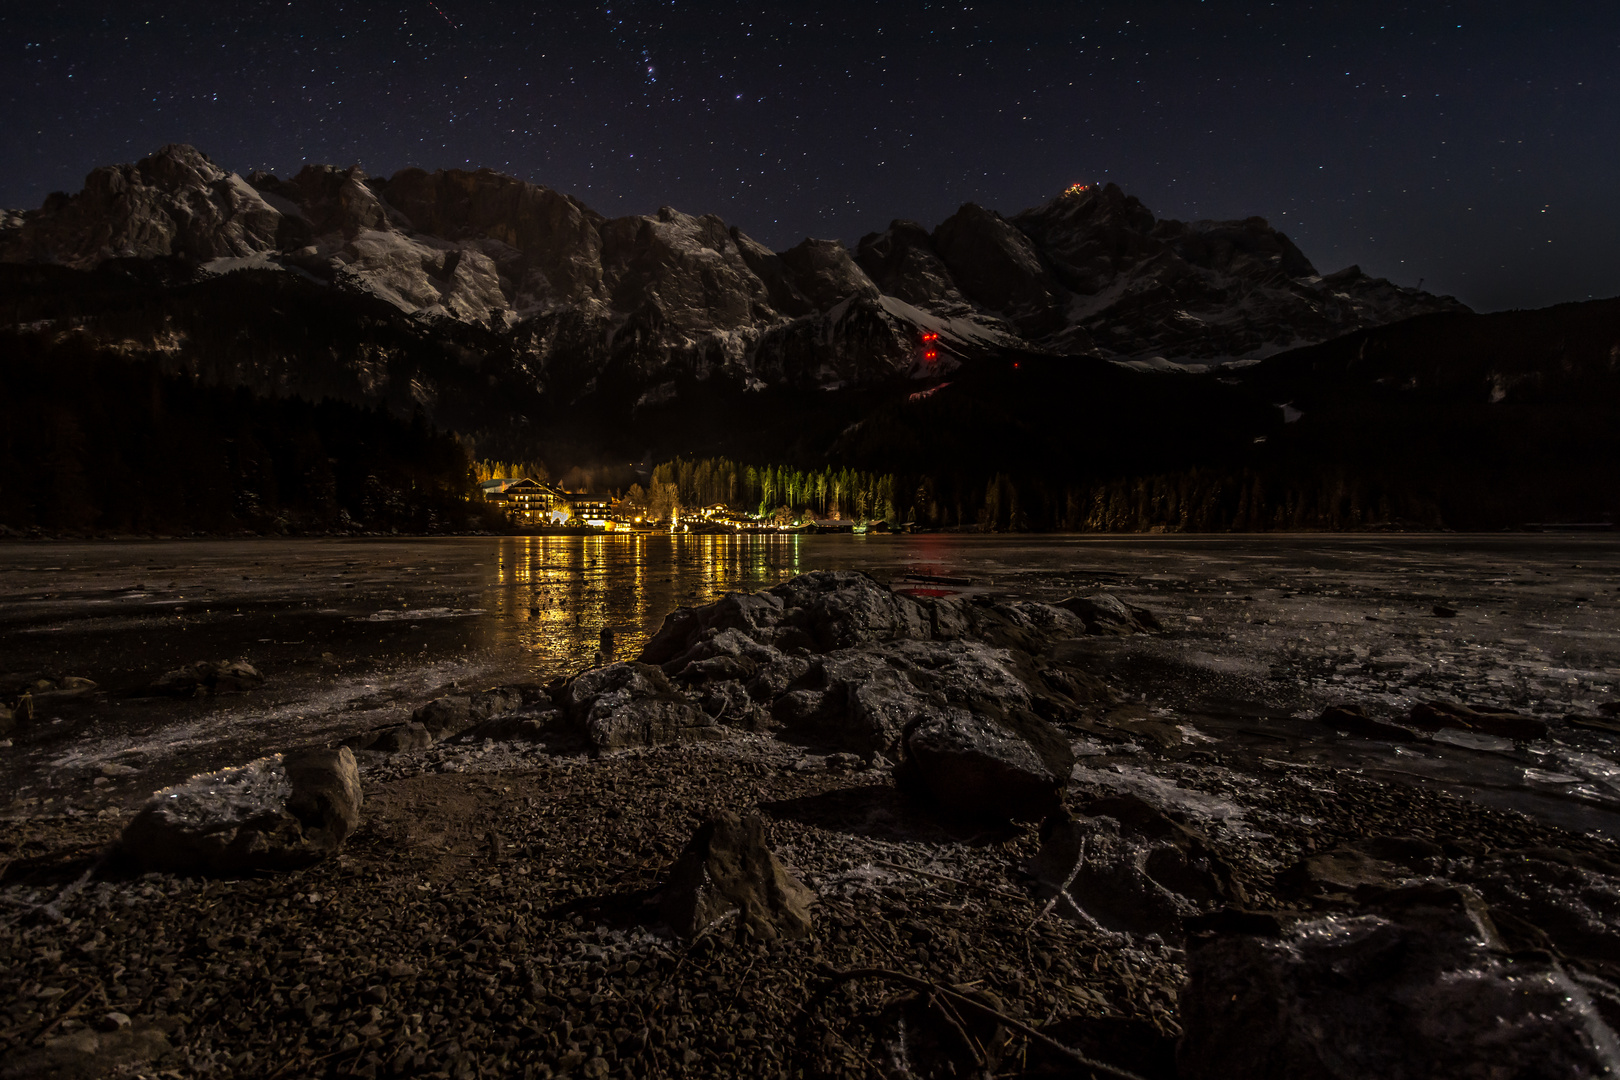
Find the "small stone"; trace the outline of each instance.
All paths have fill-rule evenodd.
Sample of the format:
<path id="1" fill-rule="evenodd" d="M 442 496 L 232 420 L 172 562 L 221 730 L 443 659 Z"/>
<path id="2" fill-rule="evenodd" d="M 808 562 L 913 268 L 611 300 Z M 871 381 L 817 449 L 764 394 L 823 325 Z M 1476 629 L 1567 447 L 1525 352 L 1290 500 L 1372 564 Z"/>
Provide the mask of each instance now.
<path id="1" fill-rule="evenodd" d="M 660 915 L 678 933 L 690 938 L 730 912 L 737 912 L 738 927 L 767 940 L 804 937 L 811 930 L 810 904 L 815 894 L 782 867 L 766 844 L 762 819 L 757 813 L 744 817 L 724 811 L 699 828 L 671 870 L 660 906 Z"/>

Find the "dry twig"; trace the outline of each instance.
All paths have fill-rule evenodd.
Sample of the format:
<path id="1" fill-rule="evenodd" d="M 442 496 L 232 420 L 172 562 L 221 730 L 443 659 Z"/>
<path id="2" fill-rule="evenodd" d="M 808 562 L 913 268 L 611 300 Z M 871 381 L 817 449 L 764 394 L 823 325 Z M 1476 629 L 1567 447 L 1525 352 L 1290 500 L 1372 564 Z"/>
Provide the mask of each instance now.
<path id="1" fill-rule="evenodd" d="M 1121 1080 L 1144 1080 L 1140 1076 L 1118 1067 L 1094 1060 L 1042 1033 L 1036 1029 L 972 998 L 941 986 L 929 980 L 904 973 L 880 968 L 860 968 L 841 971 L 834 969 L 823 971 L 832 981 L 812 998 L 812 1006 L 837 986 L 847 982 L 871 978 L 900 984 L 950 1003 L 955 1008 L 984 1017 L 1017 1032 L 1099 1075 Z"/>

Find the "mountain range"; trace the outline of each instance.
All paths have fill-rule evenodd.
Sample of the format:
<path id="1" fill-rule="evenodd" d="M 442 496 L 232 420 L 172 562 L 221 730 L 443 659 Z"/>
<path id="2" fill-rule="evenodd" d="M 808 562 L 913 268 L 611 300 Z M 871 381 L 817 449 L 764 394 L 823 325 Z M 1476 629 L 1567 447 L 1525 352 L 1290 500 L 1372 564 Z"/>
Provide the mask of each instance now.
<path id="1" fill-rule="evenodd" d="M 0 221 L 0 262 L 46 264 L 87 271 L 120 259 L 181 258 L 202 274 L 274 268 L 381 298 L 404 313 L 484 325 L 511 337 L 539 383 L 573 351 L 636 372 L 655 394 L 660 376 L 728 377 L 742 382 L 828 387 L 901 375 L 924 378 L 965 358 L 1005 348 L 1152 363 L 1251 359 L 1417 314 L 1462 309 L 1456 302 L 1366 276 L 1354 267 L 1323 276 L 1288 238 L 1262 220 L 1187 223 L 1159 218 L 1114 185 L 1072 188 L 1045 205 L 1009 217 L 969 203 L 930 232 L 915 222 L 897 221 L 849 249 L 837 240 L 809 240 L 775 253 L 714 215 L 692 216 L 665 206 L 654 214 L 607 219 L 571 196 L 488 170 L 403 170 L 385 179 L 354 168 L 308 165 L 292 178 L 226 172 L 193 147 L 172 144 L 135 164 L 96 168 L 77 195 L 53 194 L 39 210 L 5 212 Z M 936 364 L 923 363 L 917 342 L 923 333 L 938 334 Z"/>
<path id="2" fill-rule="evenodd" d="M 136 163 L 94 169 L 78 194 L 53 193 L 38 210 L 0 212 L 0 331 L 42 365 L 59 350 L 146 363 L 159 373 L 278 399 L 332 400 L 421 418 L 456 433 L 481 456 L 576 465 L 722 453 L 744 460 L 838 464 L 898 473 L 966 523 L 991 487 L 1025 477 L 1044 524 L 1077 526 L 1076 490 L 1154 477 L 1282 475 L 1299 490 L 1329 491 L 1320 468 L 1393 493 L 1382 505 L 1300 519 L 1285 495 L 1266 523 L 1361 524 L 1384 517 L 1491 525 L 1524 515 L 1590 514 L 1610 504 L 1581 494 L 1549 504 L 1538 476 L 1560 462 L 1531 450 L 1519 456 L 1523 497 L 1483 516 L 1410 478 L 1465 451 L 1455 432 L 1502 447 L 1524 443 L 1491 434 L 1513 417 L 1555 425 L 1572 408 L 1598 433 L 1620 350 L 1612 303 L 1481 317 L 1457 302 L 1346 269 L 1325 275 L 1264 219 L 1188 223 L 1159 218 L 1114 185 L 1078 185 L 1012 217 L 970 203 L 932 229 L 902 220 L 855 243 L 812 239 L 775 253 L 717 217 L 675 211 L 608 219 L 569 195 L 487 170 L 404 170 L 384 179 L 355 168 L 308 165 L 292 178 L 226 172 L 193 147 L 174 145 Z M 1423 458 L 1402 473 L 1402 447 L 1421 445 Z M 1234 510 L 1207 522 L 1257 521 Z"/>

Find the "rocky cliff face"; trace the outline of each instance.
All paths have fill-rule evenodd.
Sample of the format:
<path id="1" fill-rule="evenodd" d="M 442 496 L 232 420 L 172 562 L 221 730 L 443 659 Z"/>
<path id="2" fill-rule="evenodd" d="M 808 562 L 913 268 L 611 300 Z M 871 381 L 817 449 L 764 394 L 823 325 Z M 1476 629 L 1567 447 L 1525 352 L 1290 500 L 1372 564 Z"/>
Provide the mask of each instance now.
<path id="1" fill-rule="evenodd" d="M 931 312 L 956 313 L 964 302 L 978 313 L 1003 317 L 1035 348 L 1061 354 L 1088 354 L 1132 362 L 1250 359 L 1418 314 L 1466 310 L 1455 301 L 1369 278 L 1355 267 L 1323 277 L 1288 238 L 1257 217 L 1240 221 L 1187 223 L 1154 217 L 1139 201 L 1112 185 L 1071 190 L 1049 203 L 1008 218 L 969 203 L 929 235 L 914 223 L 900 221 L 859 241 L 856 259 L 885 290 Z"/>
<path id="2" fill-rule="evenodd" d="M 656 401 L 676 379 L 727 379 L 743 387 L 858 385 L 936 373 L 983 354 L 1010 348 L 1145 363 L 1250 358 L 1425 312 L 1461 309 L 1457 303 L 1347 271 L 1322 277 L 1290 241 L 1260 219 L 1190 224 L 1159 219 L 1116 187 L 1072 192 L 1008 219 L 970 203 L 931 232 L 901 220 L 849 250 L 837 241 L 810 240 L 776 254 L 713 215 L 694 217 L 666 207 L 654 214 L 607 219 L 569 196 L 487 170 L 404 170 L 388 178 L 312 164 L 290 179 L 229 173 L 189 146 L 169 146 L 135 164 L 95 169 L 78 195 L 52 195 L 39 210 L 0 214 L 0 262 L 54 264 L 87 271 L 115 260 L 176 259 L 204 275 L 258 268 L 296 272 L 335 288 L 370 293 L 428 325 L 445 318 L 491 330 L 508 341 L 539 391 L 562 382 L 586 394 L 606 380 Z M 938 334 L 938 360 L 922 361 L 922 334 Z"/>

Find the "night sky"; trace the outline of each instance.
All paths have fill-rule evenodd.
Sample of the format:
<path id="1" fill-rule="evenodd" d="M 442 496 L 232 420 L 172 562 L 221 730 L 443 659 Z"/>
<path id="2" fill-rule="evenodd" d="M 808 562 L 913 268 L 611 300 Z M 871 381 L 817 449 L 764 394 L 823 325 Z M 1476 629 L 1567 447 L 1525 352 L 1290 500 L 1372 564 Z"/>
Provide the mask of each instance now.
<path id="1" fill-rule="evenodd" d="M 665 204 L 693 213 L 713 212 L 779 250 L 809 235 L 854 240 L 902 216 L 933 226 L 967 200 L 1009 213 L 1047 201 L 1072 181 L 1115 181 L 1159 215 L 1189 219 L 1264 216 L 1295 239 L 1322 272 L 1350 264 L 1490 310 L 1620 294 L 1620 5 L 1609 0 L 1462 4 L 1150 2 L 927 3 L 920 0 L 759 4 L 648 0 L 555 4 L 462 0 L 361 3 L 192 0 L 0 4 L 0 207 L 35 208 L 52 189 L 77 190 L 91 167 L 136 159 L 169 142 L 192 142 L 226 168 L 292 174 L 306 161 L 363 166 L 384 175 L 403 167 L 490 167 L 571 193 L 606 215 L 649 212 Z"/>

